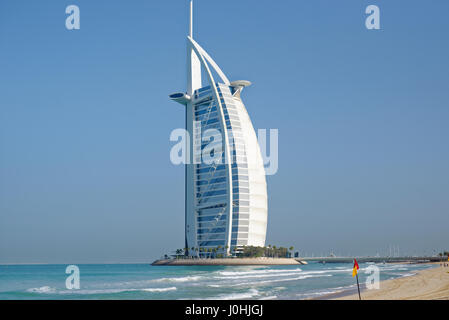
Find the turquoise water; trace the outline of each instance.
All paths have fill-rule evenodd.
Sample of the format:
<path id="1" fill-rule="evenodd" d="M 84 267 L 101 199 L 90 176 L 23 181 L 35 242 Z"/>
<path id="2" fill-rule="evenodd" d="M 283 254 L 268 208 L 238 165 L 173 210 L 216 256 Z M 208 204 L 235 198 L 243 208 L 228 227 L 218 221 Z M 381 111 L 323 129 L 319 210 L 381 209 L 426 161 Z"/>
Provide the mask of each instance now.
<path id="1" fill-rule="evenodd" d="M 78 265 L 80 272 L 80 290 L 68 290 L 65 286 L 67 274 L 65 272 L 67 265 L 0 265 L 0 299 L 164 299 L 302 299 L 319 297 L 326 294 L 355 289 L 355 280 L 352 276 L 352 264 L 328 264 L 310 263 L 309 265 L 287 266 L 240 266 L 236 267 L 202 266 L 193 267 L 169 266 L 152 266 L 144 264 L 118 264 Z M 426 265 L 391 264 L 376 264 L 380 270 L 380 280 L 412 275 L 418 270 L 430 267 Z M 364 283 L 366 276 L 364 272 L 368 264 L 360 264 L 360 282 Z"/>

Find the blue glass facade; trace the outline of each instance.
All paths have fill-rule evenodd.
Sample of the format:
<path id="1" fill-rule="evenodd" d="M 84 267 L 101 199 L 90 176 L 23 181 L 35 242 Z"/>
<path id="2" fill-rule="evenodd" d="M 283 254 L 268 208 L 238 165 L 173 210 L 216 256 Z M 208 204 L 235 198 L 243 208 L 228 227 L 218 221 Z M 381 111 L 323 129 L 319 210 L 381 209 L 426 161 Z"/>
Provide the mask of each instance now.
<path id="1" fill-rule="evenodd" d="M 234 102 L 232 87 L 222 84 L 216 84 L 221 104 L 225 122 L 222 124 L 220 120 L 221 115 L 218 104 L 214 96 L 211 86 L 204 87 L 195 91 L 194 98 L 194 116 L 196 123 L 195 137 L 196 145 L 202 147 L 194 149 L 195 157 L 200 163 L 195 165 L 195 199 L 197 223 L 197 241 L 199 248 L 218 247 L 226 248 L 227 226 L 232 225 L 230 246 L 246 245 L 248 241 L 249 209 L 249 195 L 248 168 L 244 140 L 242 133 L 238 110 Z M 222 160 L 218 163 L 205 164 L 201 157 L 205 147 L 214 142 L 201 140 L 201 135 L 196 133 L 200 129 L 202 133 L 209 129 L 217 130 L 224 139 L 223 127 L 227 130 L 231 160 L 226 162 L 224 141 L 217 142 L 214 146 L 214 152 L 219 152 Z M 232 216 L 228 217 L 227 209 L 229 196 L 229 192 L 232 192 Z M 232 170 L 232 185 L 228 181 L 229 177 L 228 170 Z M 232 219 L 231 225 L 228 220 Z"/>
<path id="2" fill-rule="evenodd" d="M 199 248 L 217 247 L 218 246 L 225 247 L 227 219 L 227 185 L 228 181 L 226 173 L 226 166 L 224 162 L 207 164 L 202 161 L 201 156 L 204 150 L 211 142 L 201 140 L 201 134 L 209 129 L 214 129 L 222 135 L 222 132 L 218 110 L 217 111 L 218 103 L 213 97 L 211 85 L 203 88 L 196 90 L 194 95 L 196 102 L 193 107 L 195 125 L 194 132 L 195 146 L 199 146 L 194 151 L 194 156 L 200 164 L 195 164 L 195 200 L 197 224 L 197 242 Z M 224 146 L 222 140 L 219 144 L 214 146 L 214 152 L 220 152 L 224 160 Z M 214 156 L 220 156 L 215 153 Z"/>

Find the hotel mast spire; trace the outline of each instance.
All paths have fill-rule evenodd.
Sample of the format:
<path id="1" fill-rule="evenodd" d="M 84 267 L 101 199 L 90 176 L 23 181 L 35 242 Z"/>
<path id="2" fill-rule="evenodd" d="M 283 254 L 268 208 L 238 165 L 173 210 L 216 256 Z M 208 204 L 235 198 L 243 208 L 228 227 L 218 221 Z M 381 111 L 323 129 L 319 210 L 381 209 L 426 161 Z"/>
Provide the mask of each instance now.
<path id="1" fill-rule="evenodd" d="M 191 44 L 189 39 L 192 39 L 193 35 L 193 0 L 191 0 L 190 3 L 189 31 L 189 35 L 187 37 L 187 94 L 191 96 L 195 90 L 202 87 L 201 74 L 201 63 Z"/>
<path id="2" fill-rule="evenodd" d="M 190 3 L 190 18 L 189 22 L 190 20 L 189 29 L 189 35 L 192 39 L 193 37 L 193 0 L 191 0 Z"/>

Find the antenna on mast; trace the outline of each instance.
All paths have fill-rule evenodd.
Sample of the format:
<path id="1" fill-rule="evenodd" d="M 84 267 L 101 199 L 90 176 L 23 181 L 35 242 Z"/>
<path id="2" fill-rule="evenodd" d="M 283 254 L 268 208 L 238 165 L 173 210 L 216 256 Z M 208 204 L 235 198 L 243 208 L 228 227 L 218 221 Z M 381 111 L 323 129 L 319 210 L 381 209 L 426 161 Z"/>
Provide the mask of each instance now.
<path id="1" fill-rule="evenodd" d="M 193 37 L 193 0 L 191 0 L 190 3 L 190 18 L 189 31 L 189 35 L 192 39 Z"/>

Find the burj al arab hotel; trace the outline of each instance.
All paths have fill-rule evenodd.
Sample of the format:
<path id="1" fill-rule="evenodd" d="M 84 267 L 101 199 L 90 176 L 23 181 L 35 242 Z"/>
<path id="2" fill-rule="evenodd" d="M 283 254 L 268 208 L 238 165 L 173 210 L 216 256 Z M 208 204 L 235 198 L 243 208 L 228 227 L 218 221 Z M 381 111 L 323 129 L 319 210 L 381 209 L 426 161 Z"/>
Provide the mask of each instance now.
<path id="1" fill-rule="evenodd" d="M 186 139 L 187 159 L 185 178 L 185 247 L 189 256 L 196 256 L 215 248 L 220 253 L 228 256 L 244 246 L 265 246 L 267 223 L 267 190 L 264 166 L 256 134 L 246 109 L 241 99 L 242 90 L 251 84 L 248 80 L 230 81 L 212 58 L 193 38 L 193 1 L 190 1 L 190 25 L 187 40 L 187 88 L 185 92 L 171 94 L 169 98 L 185 106 L 186 122 L 186 129 L 191 139 Z M 204 161 L 205 154 L 215 156 L 220 155 L 220 161 Z M 221 139 L 217 138 L 216 132 L 220 133 Z M 202 79 L 202 74 L 206 75 L 206 79 Z"/>

